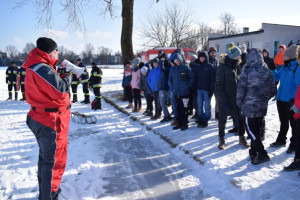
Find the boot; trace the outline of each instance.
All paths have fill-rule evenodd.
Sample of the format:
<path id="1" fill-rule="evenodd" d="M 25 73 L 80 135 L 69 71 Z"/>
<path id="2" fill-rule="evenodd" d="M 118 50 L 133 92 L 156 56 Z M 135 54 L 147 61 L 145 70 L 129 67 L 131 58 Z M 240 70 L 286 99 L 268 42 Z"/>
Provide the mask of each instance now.
<path id="1" fill-rule="evenodd" d="M 137 107 L 135 106 L 132 111 L 133 112 L 138 112 Z"/>
<path id="2" fill-rule="evenodd" d="M 171 124 L 171 126 L 174 126 L 178 125 L 179 122 L 176 120 L 174 120 Z"/>
<path id="3" fill-rule="evenodd" d="M 257 155 L 257 152 L 254 152 L 254 151 L 250 149 L 249 152 L 250 160 L 252 163 L 255 159 Z"/>
<path id="4" fill-rule="evenodd" d="M 142 106 L 140 106 L 137 110 L 137 112 L 141 112 L 142 110 Z"/>
<path id="5" fill-rule="evenodd" d="M 72 103 L 74 103 L 78 102 L 77 95 L 73 95 L 73 98 Z"/>
<path id="6" fill-rule="evenodd" d="M 9 98 L 8 96 L 7 100 L 12 100 L 12 94 L 13 93 L 9 92 Z"/>
<path id="7" fill-rule="evenodd" d="M 127 107 L 125 108 L 127 109 L 131 109 L 133 107 L 132 103 L 129 103 Z"/>
<path id="8" fill-rule="evenodd" d="M 21 101 L 26 101 L 25 94 L 26 93 L 22 92 L 22 97 L 23 95 L 22 99 L 19 100 Z"/>
<path id="9" fill-rule="evenodd" d="M 242 145 L 247 148 L 251 146 L 247 143 L 247 142 L 244 136 L 239 136 L 239 144 Z"/>
<path id="10" fill-rule="evenodd" d="M 300 159 L 294 159 L 294 160 L 289 166 L 285 167 L 284 166 L 284 171 L 289 171 L 300 170 Z"/>
<path id="11" fill-rule="evenodd" d="M 219 113 L 217 112 L 215 112 L 215 119 L 218 119 L 219 117 Z"/>
<path id="12" fill-rule="evenodd" d="M 219 143 L 218 147 L 220 150 L 224 150 L 225 148 L 225 139 L 223 138 L 219 138 Z"/>
<path id="13" fill-rule="evenodd" d="M 15 96 L 15 100 L 18 100 L 18 93 L 16 91 Z"/>
<path id="14" fill-rule="evenodd" d="M 262 154 L 258 153 L 255 158 L 251 163 L 254 165 L 257 165 L 265 162 L 270 161 L 270 158 L 267 154 L 267 153 Z"/>
<path id="15" fill-rule="evenodd" d="M 90 103 L 89 95 L 85 95 L 85 99 L 82 101 L 81 102 L 81 103 L 88 104 Z"/>

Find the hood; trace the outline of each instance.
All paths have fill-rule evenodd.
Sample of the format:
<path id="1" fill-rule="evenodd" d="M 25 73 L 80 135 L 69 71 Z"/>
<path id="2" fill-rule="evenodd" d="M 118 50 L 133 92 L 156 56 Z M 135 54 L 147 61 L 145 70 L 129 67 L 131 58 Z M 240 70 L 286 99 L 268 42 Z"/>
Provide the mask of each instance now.
<path id="1" fill-rule="evenodd" d="M 205 57 L 205 59 L 203 63 L 207 63 L 208 61 L 208 55 L 206 51 L 203 51 L 198 53 L 198 58 L 200 62 L 200 57 Z"/>
<path id="2" fill-rule="evenodd" d="M 261 65 L 264 63 L 264 62 L 262 54 L 260 49 L 256 48 L 251 48 L 246 56 L 246 65 L 249 66 L 258 65 L 256 64 Z"/>
<path id="3" fill-rule="evenodd" d="M 269 50 L 267 49 L 263 49 L 262 53 L 267 52 L 267 57 L 269 57 Z"/>
<path id="4" fill-rule="evenodd" d="M 48 65 L 49 65 L 55 69 L 55 66 L 58 61 L 59 60 L 55 60 L 51 59 L 50 55 L 47 53 L 37 48 L 34 48 L 29 54 L 25 62 L 22 67 L 24 68 L 28 68 L 33 65 L 40 63 L 44 63 Z"/>
<path id="5" fill-rule="evenodd" d="M 286 48 L 287 49 L 285 45 L 280 45 L 279 47 L 283 48 L 285 52 Z"/>
<path id="6" fill-rule="evenodd" d="M 170 55 L 172 56 L 169 57 L 169 59 L 173 64 L 174 62 L 175 59 L 179 59 L 181 62 L 181 64 L 183 64 L 183 60 L 181 55 L 178 53 L 174 53 Z"/>

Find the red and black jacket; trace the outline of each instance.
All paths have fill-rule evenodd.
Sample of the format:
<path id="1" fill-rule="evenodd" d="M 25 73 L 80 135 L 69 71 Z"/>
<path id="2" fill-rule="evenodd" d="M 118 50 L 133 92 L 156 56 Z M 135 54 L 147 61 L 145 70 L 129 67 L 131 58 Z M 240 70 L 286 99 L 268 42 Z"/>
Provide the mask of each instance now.
<path id="1" fill-rule="evenodd" d="M 36 48 L 29 53 L 26 61 L 23 66 L 26 70 L 25 85 L 26 96 L 26 100 L 32 107 L 45 108 L 58 108 L 64 106 L 70 106 L 69 87 L 71 83 L 71 74 L 69 71 L 62 79 L 58 73 L 55 69 L 55 65 L 57 62 L 57 60 L 52 60 L 49 54 Z"/>

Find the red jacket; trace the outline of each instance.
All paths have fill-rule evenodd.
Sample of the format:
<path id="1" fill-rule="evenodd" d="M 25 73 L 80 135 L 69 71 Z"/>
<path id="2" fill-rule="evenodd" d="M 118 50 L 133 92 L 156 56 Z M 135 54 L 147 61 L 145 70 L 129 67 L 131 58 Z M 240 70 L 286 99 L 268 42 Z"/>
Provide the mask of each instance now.
<path id="1" fill-rule="evenodd" d="M 295 106 L 299 109 L 300 109 L 300 85 L 299 85 L 295 95 L 294 102 Z M 295 113 L 294 115 L 294 119 L 300 119 L 300 113 Z"/>
<path id="2" fill-rule="evenodd" d="M 285 50 L 279 52 L 276 56 L 275 54 L 274 62 L 276 66 L 280 65 L 284 65 L 284 53 L 286 49 L 286 47 L 287 46 L 283 45 L 278 46 L 281 47 Z"/>
<path id="3" fill-rule="evenodd" d="M 26 100 L 32 107 L 45 108 L 56 108 L 70 105 L 69 91 L 68 90 L 71 80 L 71 74 L 69 73 L 63 78 L 60 77 L 55 68 L 57 61 L 50 58 L 49 54 L 36 48 L 29 53 L 26 61 L 23 66 L 26 70 L 25 85 L 26 96 Z M 40 67 L 34 67 L 41 63 L 45 63 Z"/>

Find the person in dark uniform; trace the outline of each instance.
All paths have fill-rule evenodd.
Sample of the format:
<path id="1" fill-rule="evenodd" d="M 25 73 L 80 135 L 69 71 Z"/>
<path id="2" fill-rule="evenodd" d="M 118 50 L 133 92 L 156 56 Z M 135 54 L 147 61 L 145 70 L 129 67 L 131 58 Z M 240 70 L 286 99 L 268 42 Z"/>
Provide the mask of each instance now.
<path id="1" fill-rule="evenodd" d="M 26 101 L 25 90 L 25 83 L 26 69 L 22 67 L 21 66 L 18 73 L 20 76 L 20 82 L 22 95 L 22 99 L 19 100 L 21 101 Z"/>
<path id="2" fill-rule="evenodd" d="M 89 78 L 89 74 L 86 67 L 83 63 L 80 57 L 79 59 L 78 57 L 77 62 L 77 66 L 84 68 L 84 72 L 82 74 L 79 78 L 80 82 L 82 83 L 82 87 L 85 99 L 82 101 L 80 102 L 82 103 L 89 104 L 90 102 L 90 98 L 88 86 L 89 82 L 88 84 Z"/>
<path id="3" fill-rule="evenodd" d="M 7 100 L 12 100 L 12 91 L 14 88 L 15 96 L 15 100 L 19 99 L 18 98 L 17 83 L 17 78 L 18 72 L 19 70 L 14 61 L 13 60 L 8 68 L 7 67 L 6 74 L 6 82 L 8 85 L 8 90 L 9 96 Z"/>
<path id="4" fill-rule="evenodd" d="M 77 92 L 78 86 L 80 82 L 75 72 L 72 71 L 71 74 L 72 72 L 72 77 L 71 88 L 73 96 L 72 103 L 74 103 L 78 102 Z M 72 61 L 70 62 L 74 64 L 74 62 Z"/>
<path id="5" fill-rule="evenodd" d="M 101 95 L 100 88 L 102 87 L 101 82 L 102 84 L 102 76 L 103 74 L 101 69 L 97 66 L 95 62 L 92 62 L 91 64 L 92 68 L 91 75 L 89 81 L 90 88 L 92 88 L 95 96 L 95 100 L 92 103 L 92 109 L 97 110 L 97 109 L 101 109 Z"/>

